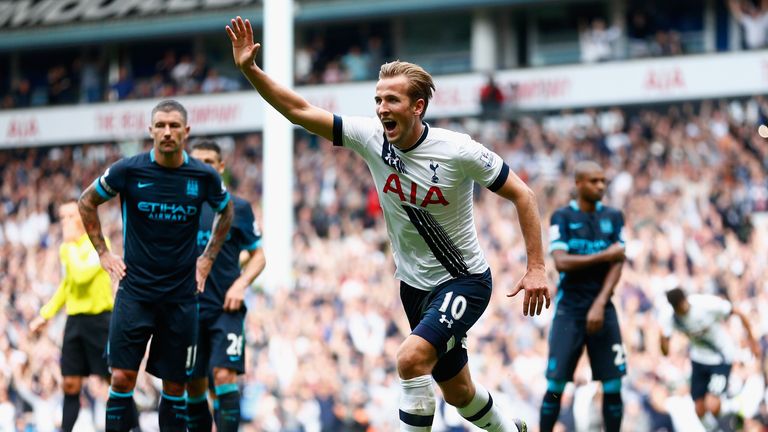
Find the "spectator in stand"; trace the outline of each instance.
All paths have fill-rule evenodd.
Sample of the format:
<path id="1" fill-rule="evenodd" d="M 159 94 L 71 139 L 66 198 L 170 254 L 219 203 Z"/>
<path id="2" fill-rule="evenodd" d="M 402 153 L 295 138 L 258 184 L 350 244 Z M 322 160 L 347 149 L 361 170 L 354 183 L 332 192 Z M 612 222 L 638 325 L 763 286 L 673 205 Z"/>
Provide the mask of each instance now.
<path id="1" fill-rule="evenodd" d="M 26 78 L 20 78 L 13 83 L 10 95 L 13 100 L 13 107 L 22 108 L 31 107 L 32 95 L 30 80 Z"/>
<path id="2" fill-rule="evenodd" d="M 86 57 L 83 61 L 80 70 L 80 101 L 84 103 L 91 103 L 100 102 L 103 98 L 103 65 L 102 60 L 90 57 Z"/>
<path id="3" fill-rule="evenodd" d="M 378 36 L 372 36 L 368 38 L 366 50 L 369 58 L 368 64 L 369 64 L 368 79 L 376 79 L 378 76 L 379 66 L 387 61 L 382 37 Z"/>
<path id="4" fill-rule="evenodd" d="M 347 54 L 343 55 L 341 59 L 341 64 L 346 73 L 347 80 L 356 81 L 362 81 L 370 78 L 369 74 L 370 64 L 370 56 L 362 51 L 359 45 L 352 45 Z"/>
<path id="5" fill-rule="evenodd" d="M 195 89 L 195 84 L 192 77 L 195 67 L 195 66 L 190 55 L 185 54 L 180 57 L 179 62 L 175 65 L 171 71 L 171 75 L 176 85 L 179 94 L 185 94 L 194 93 Z"/>
<path id="6" fill-rule="evenodd" d="M 210 68 L 208 64 L 206 55 L 202 52 L 195 53 L 194 63 L 193 70 L 192 68 L 191 78 L 194 82 L 194 86 L 195 92 L 199 92 L 203 82 L 207 76 Z"/>
<path id="7" fill-rule="evenodd" d="M 110 89 L 109 100 L 114 101 L 119 101 L 132 98 L 135 86 L 133 78 L 131 77 L 127 67 L 123 65 L 119 67 L 117 81 L 116 81 L 110 85 Z"/>
<path id="8" fill-rule="evenodd" d="M 322 75 L 322 82 L 326 84 L 334 84 L 343 82 L 347 80 L 347 72 L 342 66 L 338 58 L 328 62 Z"/>
<path id="9" fill-rule="evenodd" d="M 239 90 L 240 88 L 239 82 L 228 77 L 220 75 L 216 68 L 210 68 L 206 77 L 202 84 L 201 91 L 206 94 L 226 92 Z"/>
<path id="10" fill-rule="evenodd" d="M 630 58 L 636 58 L 647 57 L 651 55 L 650 43 L 654 35 L 651 23 L 648 14 L 642 11 L 636 11 L 632 13 L 628 23 L 627 33 L 628 39 L 628 54 Z"/>
<path id="11" fill-rule="evenodd" d="M 311 83 L 312 71 L 312 62 L 313 54 L 310 46 L 302 45 L 295 50 L 295 61 L 294 68 L 296 85 L 301 85 Z"/>
<path id="12" fill-rule="evenodd" d="M 744 47 L 748 49 L 759 49 L 768 46 L 768 0 L 760 0 L 760 5 L 759 7 L 749 0 L 726 0 L 728 3 L 728 7 L 733 17 L 738 21 L 742 28 L 743 40 Z"/>
<path id="13" fill-rule="evenodd" d="M 481 116 L 485 119 L 497 119 L 499 118 L 504 101 L 504 94 L 496 83 L 493 74 L 488 74 L 486 83 L 480 88 L 480 96 Z"/>
<path id="14" fill-rule="evenodd" d="M 615 53 L 614 44 L 621 36 L 621 28 L 615 24 L 610 27 L 606 27 L 606 22 L 601 18 L 594 18 L 589 26 L 584 23 L 580 24 L 579 40 L 582 62 L 591 63 L 606 61 L 615 58 Z"/>
<path id="15" fill-rule="evenodd" d="M 164 54 L 162 58 L 156 63 L 155 67 L 155 71 L 161 75 L 165 83 L 173 83 L 174 81 L 172 72 L 175 67 L 177 62 L 176 57 L 176 52 L 172 49 L 168 49 Z"/>
<path id="16" fill-rule="evenodd" d="M 47 84 L 48 96 L 48 104 L 52 105 L 69 104 L 75 103 L 76 99 L 76 93 L 77 89 L 73 77 L 64 65 L 57 65 L 50 69 L 48 73 L 48 80 Z"/>
<path id="17" fill-rule="evenodd" d="M 683 52 L 679 33 L 673 30 L 658 30 L 655 35 L 655 38 L 651 47 L 651 54 L 656 57 L 681 55 Z"/>

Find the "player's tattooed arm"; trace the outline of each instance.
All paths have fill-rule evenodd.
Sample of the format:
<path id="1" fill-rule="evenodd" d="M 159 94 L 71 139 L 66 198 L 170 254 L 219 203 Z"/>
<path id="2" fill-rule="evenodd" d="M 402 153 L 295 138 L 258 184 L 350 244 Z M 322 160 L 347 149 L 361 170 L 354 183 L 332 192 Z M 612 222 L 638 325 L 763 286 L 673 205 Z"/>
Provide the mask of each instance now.
<path id="1" fill-rule="evenodd" d="M 102 230 L 98 213 L 98 206 L 107 201 L 95 190 L 94 184 L 90 184 L 81 195 L 78 201 L 78 208 L 86 231 L 96 251 L 100 255 L 108 251 L 108 248 Z"/>
<path id="2" fill-rule="evenodd" d="M 227 233 L 229 232 L 234 216 L 234 210 L 232 200 L 230 200 L 223 211 L 217 214 L 214 218 L 211 237 L 202 254 L 202 256 L 214 261 L 226 239 Z"/>
<path id="3" fill-rule="evenodd" d="M 85 229 L 94 248 L 98 253 L 101 265 L 108 273 L 114 282 L 120 281 L 125 276 L 126 268 L 124 261 L 118 256 L 109 251 L 101 226 L 98 214 L 98 206 L 107 201 L 96 190 L 94 184 L 91 184 L 81 195 L 78 201 L 78 207 Z"/>
<path id="4" fill-rule="evenodd" d="M 196 280 L 198 293 L 203 293 L 205 286 L 205 282 L 215 260 L 225 240 L 232 223 L 234 216 L 234 210 L 232 200 L 229 200 L 224 210 L 217 214 L 214 218 L 211 237 L 202 254 L 198 257 L 196 267 Z"/>

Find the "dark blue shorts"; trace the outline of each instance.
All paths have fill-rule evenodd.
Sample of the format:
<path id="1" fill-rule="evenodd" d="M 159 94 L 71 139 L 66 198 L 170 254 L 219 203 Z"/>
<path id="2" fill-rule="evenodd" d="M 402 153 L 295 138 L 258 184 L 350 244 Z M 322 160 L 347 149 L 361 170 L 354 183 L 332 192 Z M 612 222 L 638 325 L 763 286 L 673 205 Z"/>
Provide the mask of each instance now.
<path id="1" fill-rule="evenodd" d="M 146 369 L 151 374 L 162 379 L 180 383 L 186 382 L 193 369 L 197 355 L 198 303 L 166 303 L 144 302 L 126 297 L 121 288 L 117 294 L 111 320 L 109 340 L 107 347 L 107 357 L 109 367 L 138 371 L 151 336 L 151 344 Z"/>
<path id="2" fill-rule="evenodd" d="M 691 384 L 691 396 L 693 400 L 704 398 L 707 393 L 717 396 L 721 396 L 727 392 L 729 377 L 731 371 L 732 365 L 727 363 L 723 363 L 715 365 L 706 365 L 692 361 Z"/>
<path id="3" fill-rule="evenodd" d="M 245 342 L 244 327 L 246 311 L 243 309 L 240 311 L 232 313 L 223 312 L 216 316 L 201 318 L 197 344 L 198 350 L 198 355 L 194 370 L 191 377 L 196 378 L 208 377 L 214 367 L 230 369 L 240 374 L 245 373 L 245 361 L 244 356 Z"/>
<path id="4" fill-rule="evenodd" d="M 431 373 L 438 383 L 452 378 L 458 374 L 467 362 L 466 333 L 482 315 L 489 303 L 492 290 L 492 279 L 490 269 L 482 274 L 475 274 L 450 280 L 438 286 L 431 292 L 417 289 L 401 281 L 400 295 L 413 334 L 422 337 L 435 347 L 439 360 Z"/>
<path id="5" fill-rule="evenodd" d="M 586 314 L 578 317 L 565 314 L 560 315 L 556 313 L 551 326 L 549 337 L 549 353 L 546 377 L 551 380 L 560 381 L 572 381 L 574 372 L 580 357 L 586 347 L 592 372 L 593 379 L 602 381 L 620 378 L 626 374 L 626 352 L 622 342 L 621 333 L 615 308 L 610 304 L 606 307 L 603 327 L 599 332 L 592 334 L 586 334 Z"/>

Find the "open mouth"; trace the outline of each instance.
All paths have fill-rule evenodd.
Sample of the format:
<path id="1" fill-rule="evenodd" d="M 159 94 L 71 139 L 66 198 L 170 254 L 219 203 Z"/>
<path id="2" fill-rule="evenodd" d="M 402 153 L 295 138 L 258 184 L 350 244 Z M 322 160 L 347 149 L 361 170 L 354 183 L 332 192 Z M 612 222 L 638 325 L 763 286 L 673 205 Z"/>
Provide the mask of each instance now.
<path id="1" fill-rule="evenodd" d="M 396 128 L 397 124 L 395 121 L 391 120 L 382 120 L 382 123 L 387 132 L 391 132 Z"/>

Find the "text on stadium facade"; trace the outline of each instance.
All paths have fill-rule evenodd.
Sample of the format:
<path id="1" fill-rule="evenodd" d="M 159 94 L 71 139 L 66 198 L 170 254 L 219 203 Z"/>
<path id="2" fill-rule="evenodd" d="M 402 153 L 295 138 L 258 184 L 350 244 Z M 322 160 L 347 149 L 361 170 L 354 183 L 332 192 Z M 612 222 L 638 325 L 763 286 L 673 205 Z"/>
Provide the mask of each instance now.
<path id="1" fill-rule="evenodd" d="M 151 1 L 143 0 L 5 0 L 0 2 L 0 28 L 13 28 L 32 24 L 53 25 L 72 23 L 80 21 L 97 21 L 107 19 L 134 17 L 144 17 L 162 14 L 190 12 L 233 7 L 256 3 L 258 0 L 155 0 Z"/>

